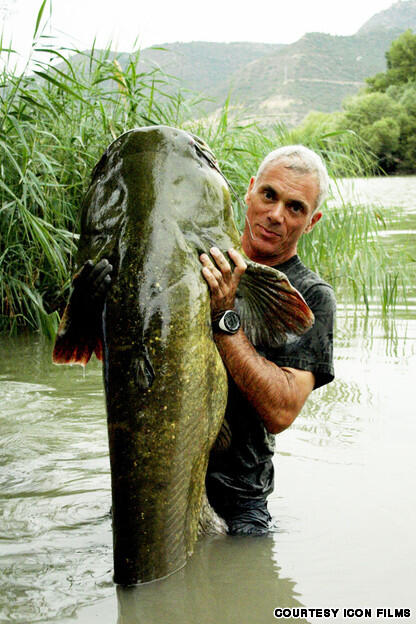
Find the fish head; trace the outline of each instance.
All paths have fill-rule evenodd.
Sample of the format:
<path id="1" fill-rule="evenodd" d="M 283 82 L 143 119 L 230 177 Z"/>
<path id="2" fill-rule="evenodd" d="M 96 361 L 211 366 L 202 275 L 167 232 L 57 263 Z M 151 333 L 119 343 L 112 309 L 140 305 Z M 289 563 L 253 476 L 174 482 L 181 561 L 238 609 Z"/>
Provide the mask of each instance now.
<path id="1" fill-rule="evenodd" d="M 150 231 L 160 224 L 170 238 L 173 231 L 180 234 L 192 245 L 203 251 L 213 245 L 226 249 L 232 246 L 239 247 L 239 234 L 235 225 L 229 189 L 213 153 L 202 139 L 183 130 L 166 126 L 149 126 L 128 131 L 111 143 L 93 171 L 91 183 L 84 200 L 78 261 L 79 266 L 92 254 L 94 259 L 109 257 L 117 266 L 117 241 L 125 237 L 148 240 Z M 88 246 L 83 245 L 83 241 L 88 241 Z"/>

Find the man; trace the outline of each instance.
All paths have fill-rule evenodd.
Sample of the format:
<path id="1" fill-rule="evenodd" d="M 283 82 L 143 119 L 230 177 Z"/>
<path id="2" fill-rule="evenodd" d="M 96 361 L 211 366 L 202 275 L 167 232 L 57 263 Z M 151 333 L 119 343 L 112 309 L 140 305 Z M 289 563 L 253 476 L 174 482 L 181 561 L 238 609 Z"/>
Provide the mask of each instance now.
<path id="1" fill-rule="evenodd" d="M 226 420 L 231 430 L 231 443 L 226 450 L 212 450 L 206 481 L 208 498 L 216 511 L 227 521 L 229 534 L 260 535 L 267 532 L 271 518 L 267 508 L 267 498 L 273 489 L 273 465 L 274 435 L 289 427 L 299 413 L 312 390 L 332 381 L 334 376 L 332 358 L 332 337 L 335 312 L 335 301 L 332 288 L 304 265 L 297 256 L 297 245 L 301 236 L 310 232 L 322 216 L 320 208 L 329 187 L 326 169 L 318 155 L 303 146 L 289 146 L 273 151 L 261 164 L 256 177 L 251 178 L 246 196 L 247 214 L 242 240 L 243 251 L 251 260 L 276 268 L 283 272 L 303 296 L 315 315 L 315 325 L 301 337 L 292 337 L 278 349 L 254 348 L 241 329 L 229 334 L 224 323 L 219 322 L 225 311 L 233 309 L 239 281 L 246 268 L 243 257 L 233 249 L 228 252 L 235 265 L 234 272 L 223 254 L 216 247 L 210 250 L 211 256 L 201 254 L 202 273 L 210 288 L 214 339 L 229 375 L 229 395 Z"/>
<path id="2" fill-rule="evenodd" d="M 225 311 L 233 309 L 239 281 L 246 267 L 243 257 L 233 249 L 228 251 L 235 264 L 234 272 L 223 254 L 216 247 L 210 250 L 211 256 L 201 254 L 202 272 L 210 288 L 214 338 L 229 375 L 229 398 L 227 406 L 226 420 L 231 430 L 231 442 L 228 448 L 211 452 L 206 483 L 209 500 L 218 513 L 226 520 L 230 534 L 262 534 L 268 531 L 270 519 L 266 499 L 273 489 L 273 470 L 274 434 L 279 433 L 289 426 L 297 416 L 311 391 L 333 380 L 332 349 L 332 335 L 335 310 L 335 300 L 331 287 L 303 265 L 297 256 L 297 243 L 302 235 L 311 231 L 321 218 L 320 207 L 327 192 L 328 176 L 321 159 L 313 152 L 302 146 L 292 146 L 273 151 L 261 164 L 256 177 L 251 178 L 246 196 L 247 210 L 246 226 L 242 238 L 242 248 L 250 259 L 277 268 L 284 273 L 303 296 L 315 315 L 315 325 L 300 338 L 292 337 L 278 349 L 254 348 L 240 329 L 235 333 L 227 333 L 221 320 Z M 105 258 L 95 265 L 90 261 L 85 264 L 71 296 L 72 305 L 82 311 L 93 305 L 97 315 L 101 314 L 104 299 L 111 282 L 112 267 Z M 88 297 L 88 306 L 82 299 Z"/>

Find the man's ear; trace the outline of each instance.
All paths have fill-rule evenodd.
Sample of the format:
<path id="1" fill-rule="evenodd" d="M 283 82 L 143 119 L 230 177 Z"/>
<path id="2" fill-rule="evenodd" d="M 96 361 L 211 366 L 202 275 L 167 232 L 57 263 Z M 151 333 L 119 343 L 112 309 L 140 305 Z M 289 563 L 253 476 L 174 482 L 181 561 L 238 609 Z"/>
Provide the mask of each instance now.
<path id="1" fill-rule="evenodd" d="M 256 179 L 253 175 L 250 180 L 249 184 L 245 197 L 245 201 L 247 202 L 248 197 L 252 190 Z"/>
<path id="2" fill-rule="evenodd" d="M 309 233 L 320 219 L 321 219 L 322 215 L 322 212 L 318 212 L 314 213 L 311 219 L 309 224 L 306 227 L 304 231 L 304 233 Z"/>

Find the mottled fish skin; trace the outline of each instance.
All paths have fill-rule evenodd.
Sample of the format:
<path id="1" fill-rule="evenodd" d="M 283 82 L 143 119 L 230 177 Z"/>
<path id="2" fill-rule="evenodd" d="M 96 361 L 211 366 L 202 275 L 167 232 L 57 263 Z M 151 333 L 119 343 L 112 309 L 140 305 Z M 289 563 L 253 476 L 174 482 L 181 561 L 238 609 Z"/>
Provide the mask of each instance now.
<path id="1" fill-rule="evenodd" d="M 198 533 L 198 522 L 203 505 L 202 531 L 221 530 L 221 525 L 213 525 L 209 517 L 204 485 L 209 453 L 221 427 L 227 399 L 227 379 L 226 372 L 212 338 L 209 290 L 201 274 L 199 254 L 215 245 L 224 251 L 232 247 L 240 249 L 240 237 L 234 223 L 229 191 L 223 177 L 201 151 L 198 139 L 183 131 L 162 125 L 128 131 L 112 143 L 96 167 L 84 202 L 78 260 L 79 267 L 89 258 L 96 261 L 105 256 L 113 265 L 112 283 L 103 312 L 103 328 L 97 326 L 95 340 L 91 339 L 92 327 L 87 328 L 88 335 L 72 327 L 70 315 L 64 319 L 55 347 L 59 362 L 74 361 L 74 352 L 83 353 L 83 364 L 94 349 L 99 355 L 103 338 L 104 378 L 107 408 L 113 503 L 114 579 L 116 583 L 128 585 L 161 578 L 181 568 L 192 553 Z M 265 268 L 277 284 L 284 310 L 288 309 L 289 331 L 303 332 L 314 320 L 302 298 L 273 269 Z M 269 339 L 254 330 L 263 311 L 257 302 L 253 314 L 249 295 L 238 298 L 246 330 L 257 340 Z M 246 293 L 256 287 L 254 278 L 262 272 L 262 266 L 248 262 Z M 265 304 L 270 308 L 270 292 L 262 285 Z M 282 335 L 280 324 L 276 332 L 270 327 L 267 332 Z M 70 342 L 75 334 L 77 345 Z"/>
<path id="2" fill-rule="evenodd" d="M 196 157 L 195 142 L 186 133 L 164 128 L 127 133 L 110 148 L 110 156 L 115 149 L 120 166 L 117 188 L 123 189 L 123 216 L 116 254 L 113 284 L 106 303 L 104 318 L 104 361 L 112 482 L 115 581 L 124 584 L 143 582 L 163 577 L 182 567 L 191 553 L 196 539 L 209 451 L 221 427 L 227 393 L 226 373 L 210 334 L 210 309 L 207 288 L 201 276 L 197 247 L 207 248 L 198 228 L 220 227 L 211 208 L 213 201 L 223 207 L 226 188 L 219 174 Z M 87 255 L 95 255 L 90 248 Z"/>

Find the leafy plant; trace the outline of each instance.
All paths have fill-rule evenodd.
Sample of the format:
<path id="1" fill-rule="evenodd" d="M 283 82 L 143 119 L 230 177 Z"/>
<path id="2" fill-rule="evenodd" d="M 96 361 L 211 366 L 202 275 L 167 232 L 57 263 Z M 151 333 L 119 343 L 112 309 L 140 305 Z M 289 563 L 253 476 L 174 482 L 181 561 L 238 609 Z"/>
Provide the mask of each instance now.
<path id="1" fill-rule="evenodd" d="M 304 143 L 324 156 L 332 177 L 373 172 L 373 163 L 364 144 L 354 132 L 341 131 L 324 117 L 310 117 L 301 128 L 290 130 L 280 123 L 267 128 L 237 119 L 228 96 L 218 116 L 198 118 L 196 114 L 201 97 L 173 89 L 171 79 L 156 68 L 139 71 L 140 50 L 132 53 L 126 62 L 112 52 L 110 43 L 105 50 L 97 50 L 94 43 L 89 52 L 57 48 L 42 34 L 49 4 L 43 0 L 35 25 L 32 52 L 25 71 L 19 73 L 5 64 L 1 74 L 0 103 L 0 330 L 13 332 L 25 327 L 53 336 L 68 294 L 79 227 L 80 208 L 92 169 L 109 142 L 130 128 L 152 124 L 174 125 L 200 135 L 212 148 L 224 173 L 239 197 L 243 198 L 249 180 L 266 154 L 277 146 L 293 143 Z M 385 311 L 394 305 L 401 284 L 393 270 L 386 271 L 388 259 L 377 242 L 377 229 L 384 225 L 371 212 L 352 210 L 350 205 L 336 210 L 328 209 L 324 220 L 302 244 L 301 253 L 305 262 L 335 284 L 343 298 L 368 303 L 371 297 L 380 297 Z M 236 221 L 241 229 L 244 224 L 244 204 L 235 201 Z"/>

